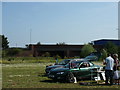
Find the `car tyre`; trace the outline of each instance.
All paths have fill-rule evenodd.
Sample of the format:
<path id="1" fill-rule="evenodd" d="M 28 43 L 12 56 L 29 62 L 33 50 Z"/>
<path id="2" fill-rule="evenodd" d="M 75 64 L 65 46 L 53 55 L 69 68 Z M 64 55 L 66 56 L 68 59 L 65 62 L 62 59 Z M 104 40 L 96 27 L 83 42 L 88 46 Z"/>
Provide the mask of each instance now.
<path id="1" fill-rule="evenodd" d="M 70 72 L 67 74 L 66 81 L 69 83 L 74 83 L 75 81 L 74 76 L 72 72 Z"/>
<path id="2" fill-rule="evenodd" d="M 55 78 L 54 77 L 53 82 L 57 82 L 57 79 Z"/>

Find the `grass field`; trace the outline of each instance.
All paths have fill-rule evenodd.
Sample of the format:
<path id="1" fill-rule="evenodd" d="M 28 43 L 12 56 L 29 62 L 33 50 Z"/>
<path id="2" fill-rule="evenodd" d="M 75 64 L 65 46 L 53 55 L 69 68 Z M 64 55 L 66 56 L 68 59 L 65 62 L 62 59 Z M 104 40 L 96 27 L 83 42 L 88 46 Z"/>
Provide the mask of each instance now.
<path id="1" fill-rule="evenodd" d="M 105 85 L 92 84 L 88 85 L 79 85 L 81 84 L 79 83 L 84 81 L 80 81 L 77 83 L 68 83 L 54 82 L 50 79 L 48 78 L 44 75 L 45 71 L 44 70 L 46 65 L 52 64 L 50 63 L 19 63 L 17 64 L 2 64 L 2 88 L 112 88 L 116 89 L 120 88 L 118 85 L 107 86 Z"/>

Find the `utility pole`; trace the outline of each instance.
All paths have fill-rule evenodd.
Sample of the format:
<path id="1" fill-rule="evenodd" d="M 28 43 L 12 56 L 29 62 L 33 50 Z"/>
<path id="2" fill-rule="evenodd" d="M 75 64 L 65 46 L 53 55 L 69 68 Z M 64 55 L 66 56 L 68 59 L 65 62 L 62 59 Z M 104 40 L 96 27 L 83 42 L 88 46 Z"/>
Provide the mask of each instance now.
<path id="1" fill-rule="evenodd" d="M 118 35 L 118 40 L 120 40 L 120 29 L 119 28 L 117 29 Z"/>
<path id="2" fill-rule="evenodd" d="M 120 40 L 120 2 L 118 2 L 118 40 Z"/>
<path id="3" fill-rule="evenodd" d="M 16 49 L 17 47 L 17 42 L 16 44 Z"/>
<path id="4" fill-rule="evenodd" d="M 118 27 L 118 40 L 120 40 L 120 29 Z"/>
<path id="5" fill-rule="evenodd" d="M 32 33 L 32 29 L 30 29 L 30 43 L 31 45 L 31 41 Z"/>

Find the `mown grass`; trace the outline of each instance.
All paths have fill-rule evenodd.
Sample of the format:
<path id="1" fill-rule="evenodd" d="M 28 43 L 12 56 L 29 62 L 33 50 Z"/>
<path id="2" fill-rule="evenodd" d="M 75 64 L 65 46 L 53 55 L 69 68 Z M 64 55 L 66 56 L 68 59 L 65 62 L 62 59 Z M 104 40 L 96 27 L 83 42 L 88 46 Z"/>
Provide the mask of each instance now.
<path id="1" fill-rule="evenodd" d="M 2 60 L 0 60 L 0 63 L 5 64 L 11 64 L 24 63 L 54 63 L 57 61 L 52 57 L 5 57 L 7 58 L 2 58 Z M 59 59 L 58 58 L 59 62 L 64 59 Z"/>
<path id="2" fill-rule="evenodd" d="M 79 85 L 81 84 L 79 83 L 84 81 L 80 81 L 77 83 L 68 83 L 54 82 L 50 79 L 48 78 L 44 75 L 45 73 L 45 66 L 50 64 L 52 63 L 22 63 L 18 64 L 2 64 L 2 88 L 112 88 L 117 89 L 120 87 L 117 85 L 108 86 L 104 85 L 99 85 L 95 83 L 96 84 L 84 85 Z"/>

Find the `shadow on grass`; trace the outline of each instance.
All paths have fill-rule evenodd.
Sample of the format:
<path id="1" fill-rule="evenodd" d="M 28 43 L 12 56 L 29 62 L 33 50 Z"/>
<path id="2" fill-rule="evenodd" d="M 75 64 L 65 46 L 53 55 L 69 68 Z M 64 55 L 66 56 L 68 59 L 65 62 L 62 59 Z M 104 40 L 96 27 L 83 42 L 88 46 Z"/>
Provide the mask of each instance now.
<path id="1" fill-rule="evenodd" d="M 38 82 L 52 83 L 65 83 L 65 81 L 57 80 L 53 80 L 49 79 L 51 80 L 42 80 Z M 44 73 L 40 74 L 39 72 L 38 77 L 47 77 L 47 74 Z"/>
<path id="2" fill-rule="evenodd" d="M 43 73 L 38 73 L 38 76 L 41 77 L 47 77 L 47 74 Z"/>
<path id="3" fill-rule="evenodd" d="M 114 86 L 119 86 L 117 85 L 113 85 L 107 84 L 109 85 L 104 84 L 100 84 L 95 82 L 88 82 L 90 83 L 85 82 L 81 82 L 80 84 L 79 82 L 79 85 L 86 86 L 101 86 L 99 87 L 106 86 L 111 86 L 109 87 Z"/>
<path id="4" fill-rule="evenodd" d="M 46 77 L 48 76 L 44 74 L 40 75 L 40 74 L 37 76 L 42 77 Z"/>
<path id="5" fill-rule="evenodd" d="M 56 80 L 43 80 L 39 82 L 51 83 L 65 83 L 67 82 L 63 81 L 58 80 L 60 81 Z"/>

